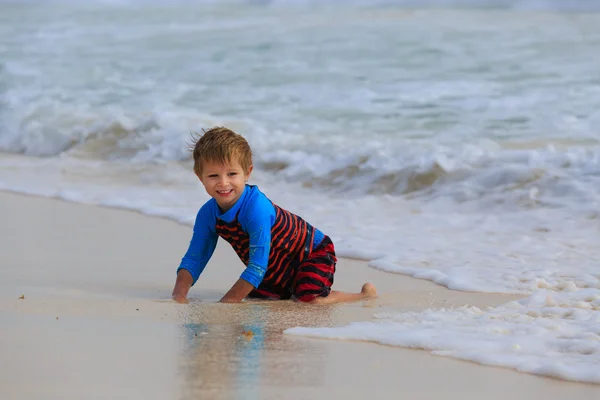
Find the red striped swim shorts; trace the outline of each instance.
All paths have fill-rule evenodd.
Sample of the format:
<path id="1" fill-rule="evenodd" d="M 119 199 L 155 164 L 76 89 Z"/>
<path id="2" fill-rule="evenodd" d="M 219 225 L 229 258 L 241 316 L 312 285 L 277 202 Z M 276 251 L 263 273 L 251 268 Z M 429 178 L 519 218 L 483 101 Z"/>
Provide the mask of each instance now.
<path id="1" fill-rule="evenodd" d="M 263 288 L 261 285 L 250 293 L 249 297 L 259 298 L 282 299 L 287 299 L 291 298 L 303 302 L 309 302 L 317 297 L 326 297 L 330 294 L 334 279 L 337 259 L 335 254 L 334 245 L 329 237 L 325 235 L 320 244 L 312 250 L 308 257 L 299 264 L 296 274 L 289 287 L 276 291 L 272 289 Z"/>

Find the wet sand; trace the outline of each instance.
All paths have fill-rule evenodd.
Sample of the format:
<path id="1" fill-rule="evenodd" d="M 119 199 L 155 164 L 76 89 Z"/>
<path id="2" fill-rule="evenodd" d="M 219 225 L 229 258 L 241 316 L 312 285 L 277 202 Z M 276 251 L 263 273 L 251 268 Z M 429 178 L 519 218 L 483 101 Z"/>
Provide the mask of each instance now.
<path id="1" fill-rule="evenodd" d="M 10 399 L 231 399 L 370 398 L 447 399 L 561 399 L 565 398 L 588 399 L 600 397 L 600 387 L 563 381 L 431 355 L 425 351 L 391 347 L 370 343 L 316 339 L 282 335 L 285 329 L 296 326 L 333 326 L 370 319 L 375 312 L 473 305 L 480 307 L 497 305 L 515 298 L 511 296 L 450 291 L 429 282 L 375 270 L 362 261 L 340 259 L 334 289 L 356 291 L 366 280 L 376 284 L 381 297 L 361 303 L 316 307 L 289 302 L 253 301 L 234 305 L 216 303 L 244 269 L 240 261 L 227 244 L 220 243 L 210 264 L 190 294 L 190 305 L 178 305 L 169 300 L 177 266 L 189 242 L 192 229 L 164 219 L 148 217 L 137 213 L 0 192 L 1 233 L 0 250 L 0 346 L 2 398 Z"/>

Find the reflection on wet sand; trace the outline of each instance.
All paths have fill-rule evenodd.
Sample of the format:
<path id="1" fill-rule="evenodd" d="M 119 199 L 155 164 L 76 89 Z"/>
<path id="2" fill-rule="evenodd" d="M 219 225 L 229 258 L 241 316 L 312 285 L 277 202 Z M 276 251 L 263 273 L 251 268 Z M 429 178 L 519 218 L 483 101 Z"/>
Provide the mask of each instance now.
<path id="1" fill-rule="evenodd" d="M 282 335 L 285 329 L 295 326 L 331 326 L 340 321 L 341 308 L 334 306 L 322 306 L 317 309 L 313 306 L 290 302 L 250 301 L 242 304 L 199 303 L 190 305 L 186 324 L 182 327 L 184 338 L 181 371 L 184 398 L 259 398 L 261 388 L 280 387 L 287 391 L 294 387 L 323 386 L 323 371 L 321 370 L 329 341 L 299 339 Z"/>

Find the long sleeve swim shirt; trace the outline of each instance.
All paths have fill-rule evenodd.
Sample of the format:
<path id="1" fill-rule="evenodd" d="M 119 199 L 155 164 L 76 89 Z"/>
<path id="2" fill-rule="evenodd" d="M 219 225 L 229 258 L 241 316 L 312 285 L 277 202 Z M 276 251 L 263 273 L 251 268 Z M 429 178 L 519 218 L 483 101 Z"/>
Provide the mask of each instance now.
<path id="1" fill-rule="evenodd" d="M 282 209 L 275 206 L 256 186 L 246 185 L 243 193 L 232 208 L 222 213 L 215 199 L 210 199 L 200 208 L 195 221 L 192 238 L 188 249 L 181 261 L 177 271 L 184 269 L 190 273 L 195 283 L 205 268 L 213 253 L 219 236 L 218 227 L 234 223 L 245 235 L 228 236 L 227 240 L 234 248 L 242 260 L 247 260 L 245 269 L 239 277 L 248 282 L 256 288 L 260 285 L 269 266 L 272 245 L 287 239 L 288 231 L 278 229 L 274 230 L 276 237 L 272 237 L 272 230 Z M 316 247 L 324 237 L 324 233 L 313 227 L 312 248 Z M 284 210 L 287 215 L 291 215 L 297 220 L 304 222 L 302 219 Z M 247 250 L 245 256 L 240 255 Z"/>

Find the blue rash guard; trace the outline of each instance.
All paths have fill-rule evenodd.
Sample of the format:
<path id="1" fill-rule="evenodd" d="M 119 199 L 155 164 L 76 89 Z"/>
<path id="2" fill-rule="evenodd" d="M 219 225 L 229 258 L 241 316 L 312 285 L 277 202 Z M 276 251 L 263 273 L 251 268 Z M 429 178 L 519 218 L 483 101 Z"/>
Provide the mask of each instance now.
<path id="1" fill-rule="evenodd" d="M 276 211 L 273 204 L 256 186 L 246 185 L 244 191 L 233 207 L 223 214 L 214 198 L 208 201 L 200 208 L 195 221 L 192 238 L 188 249 L 177 270 L 185 269 L 192 275 L 194 285 L 213 254 L 219 236 L 216 231 L 217 219 L 230 223 L 237 219 L 242 229 L 249 237 L 249 259 L 247 265 L 240 278 L 250 283 L 256 288 L 260 285 L 267 270 L 272 239 L 271 230 L 276 219 Z M 314 227 L 313 247 L 317 246 L 324 239 L 324 234 Z"/>

